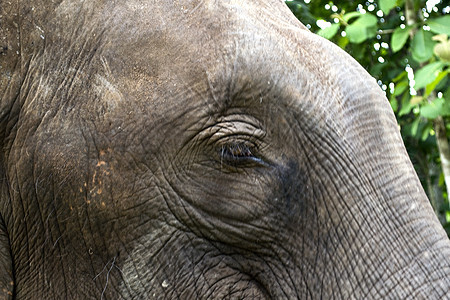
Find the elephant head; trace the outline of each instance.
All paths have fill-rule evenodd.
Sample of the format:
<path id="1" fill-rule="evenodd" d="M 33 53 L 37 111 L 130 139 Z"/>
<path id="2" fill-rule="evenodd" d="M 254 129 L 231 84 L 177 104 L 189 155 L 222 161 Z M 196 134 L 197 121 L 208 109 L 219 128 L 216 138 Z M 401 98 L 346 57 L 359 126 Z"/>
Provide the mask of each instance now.
<path id="1" fill-rule="evenodd" d="M 100 1 L 54 0 L 12 1 L 0 0 L 0 146 L 0 298 L 19 299 L 208 299 L 379 298 L 440 299 L 450 296 L 450 242 L 437 220 L 404 149 L 395 118 L 382 91 L 364 69 L 338 47 L 312 33 L 296 20 L 281 0 L 231 1 L 196 0 L 168 1 Z"/>

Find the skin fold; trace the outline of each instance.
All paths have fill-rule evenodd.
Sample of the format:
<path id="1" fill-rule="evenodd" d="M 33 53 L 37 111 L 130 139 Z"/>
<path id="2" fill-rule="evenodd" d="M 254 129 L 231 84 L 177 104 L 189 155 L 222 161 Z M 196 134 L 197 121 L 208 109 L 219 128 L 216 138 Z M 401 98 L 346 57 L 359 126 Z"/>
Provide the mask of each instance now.
<path id="1" fill-rule="evenodd" d="M 406 153 L 390 105 L 372 77 L 347 54 L 333 44 L 313 34 L 294 18 L 282 0 L 250 1 L 98 1 L 0 1 L 0 256 L 0 299 L 386 299 L 444 299 L 450 296 L 450 242 L 433 212 Z"/>

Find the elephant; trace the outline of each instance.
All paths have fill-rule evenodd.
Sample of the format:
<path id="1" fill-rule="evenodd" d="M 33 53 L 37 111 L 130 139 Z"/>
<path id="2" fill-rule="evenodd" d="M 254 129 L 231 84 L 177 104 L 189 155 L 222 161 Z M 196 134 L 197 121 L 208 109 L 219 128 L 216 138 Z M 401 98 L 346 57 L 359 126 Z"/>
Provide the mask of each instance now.
<path id="1" fill-rule="evenodd" d="M 294 17 L 282 0 L 227 1 L 205 0 L 149 1 L 52 0 L 0 1 L 0 143 L 0 299 L 426 299 L 450 299 L 450 242 L 432 209 L 405 150 L 394 114 L 382 90 L 364 68 L 336 45 L 312 33 Z"/>

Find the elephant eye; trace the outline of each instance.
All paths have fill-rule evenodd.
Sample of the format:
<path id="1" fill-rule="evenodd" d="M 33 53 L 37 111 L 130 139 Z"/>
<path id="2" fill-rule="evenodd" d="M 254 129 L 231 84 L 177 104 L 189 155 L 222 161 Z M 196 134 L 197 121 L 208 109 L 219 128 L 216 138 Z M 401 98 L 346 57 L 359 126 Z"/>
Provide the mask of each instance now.
<path id="1" fill-rule="evenodd" d="M 251 146 L 243 142 L 238 143 L 229 143 L 221 146 L 220 151 L 221 162 L 234 167 L 252 167 L 258 165 L 263 165 L 263 160 L 256 156 L 256 150 Z"/>

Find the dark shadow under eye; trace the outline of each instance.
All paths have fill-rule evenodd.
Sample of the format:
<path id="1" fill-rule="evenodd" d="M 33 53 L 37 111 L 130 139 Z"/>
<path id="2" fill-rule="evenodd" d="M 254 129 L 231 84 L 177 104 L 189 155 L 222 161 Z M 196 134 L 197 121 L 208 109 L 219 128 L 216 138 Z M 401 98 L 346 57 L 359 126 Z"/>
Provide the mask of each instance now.
<path id="1" fill-rule="evenodd" d="M 221 162 L 223 162 L 233 166 L 249 167 L 255 164 L 263 164 L 263 160 L 256 156 L 254 148 L 244 143 L 230 143 L 225 145 L 222 145 L 220 150 Z"/>

